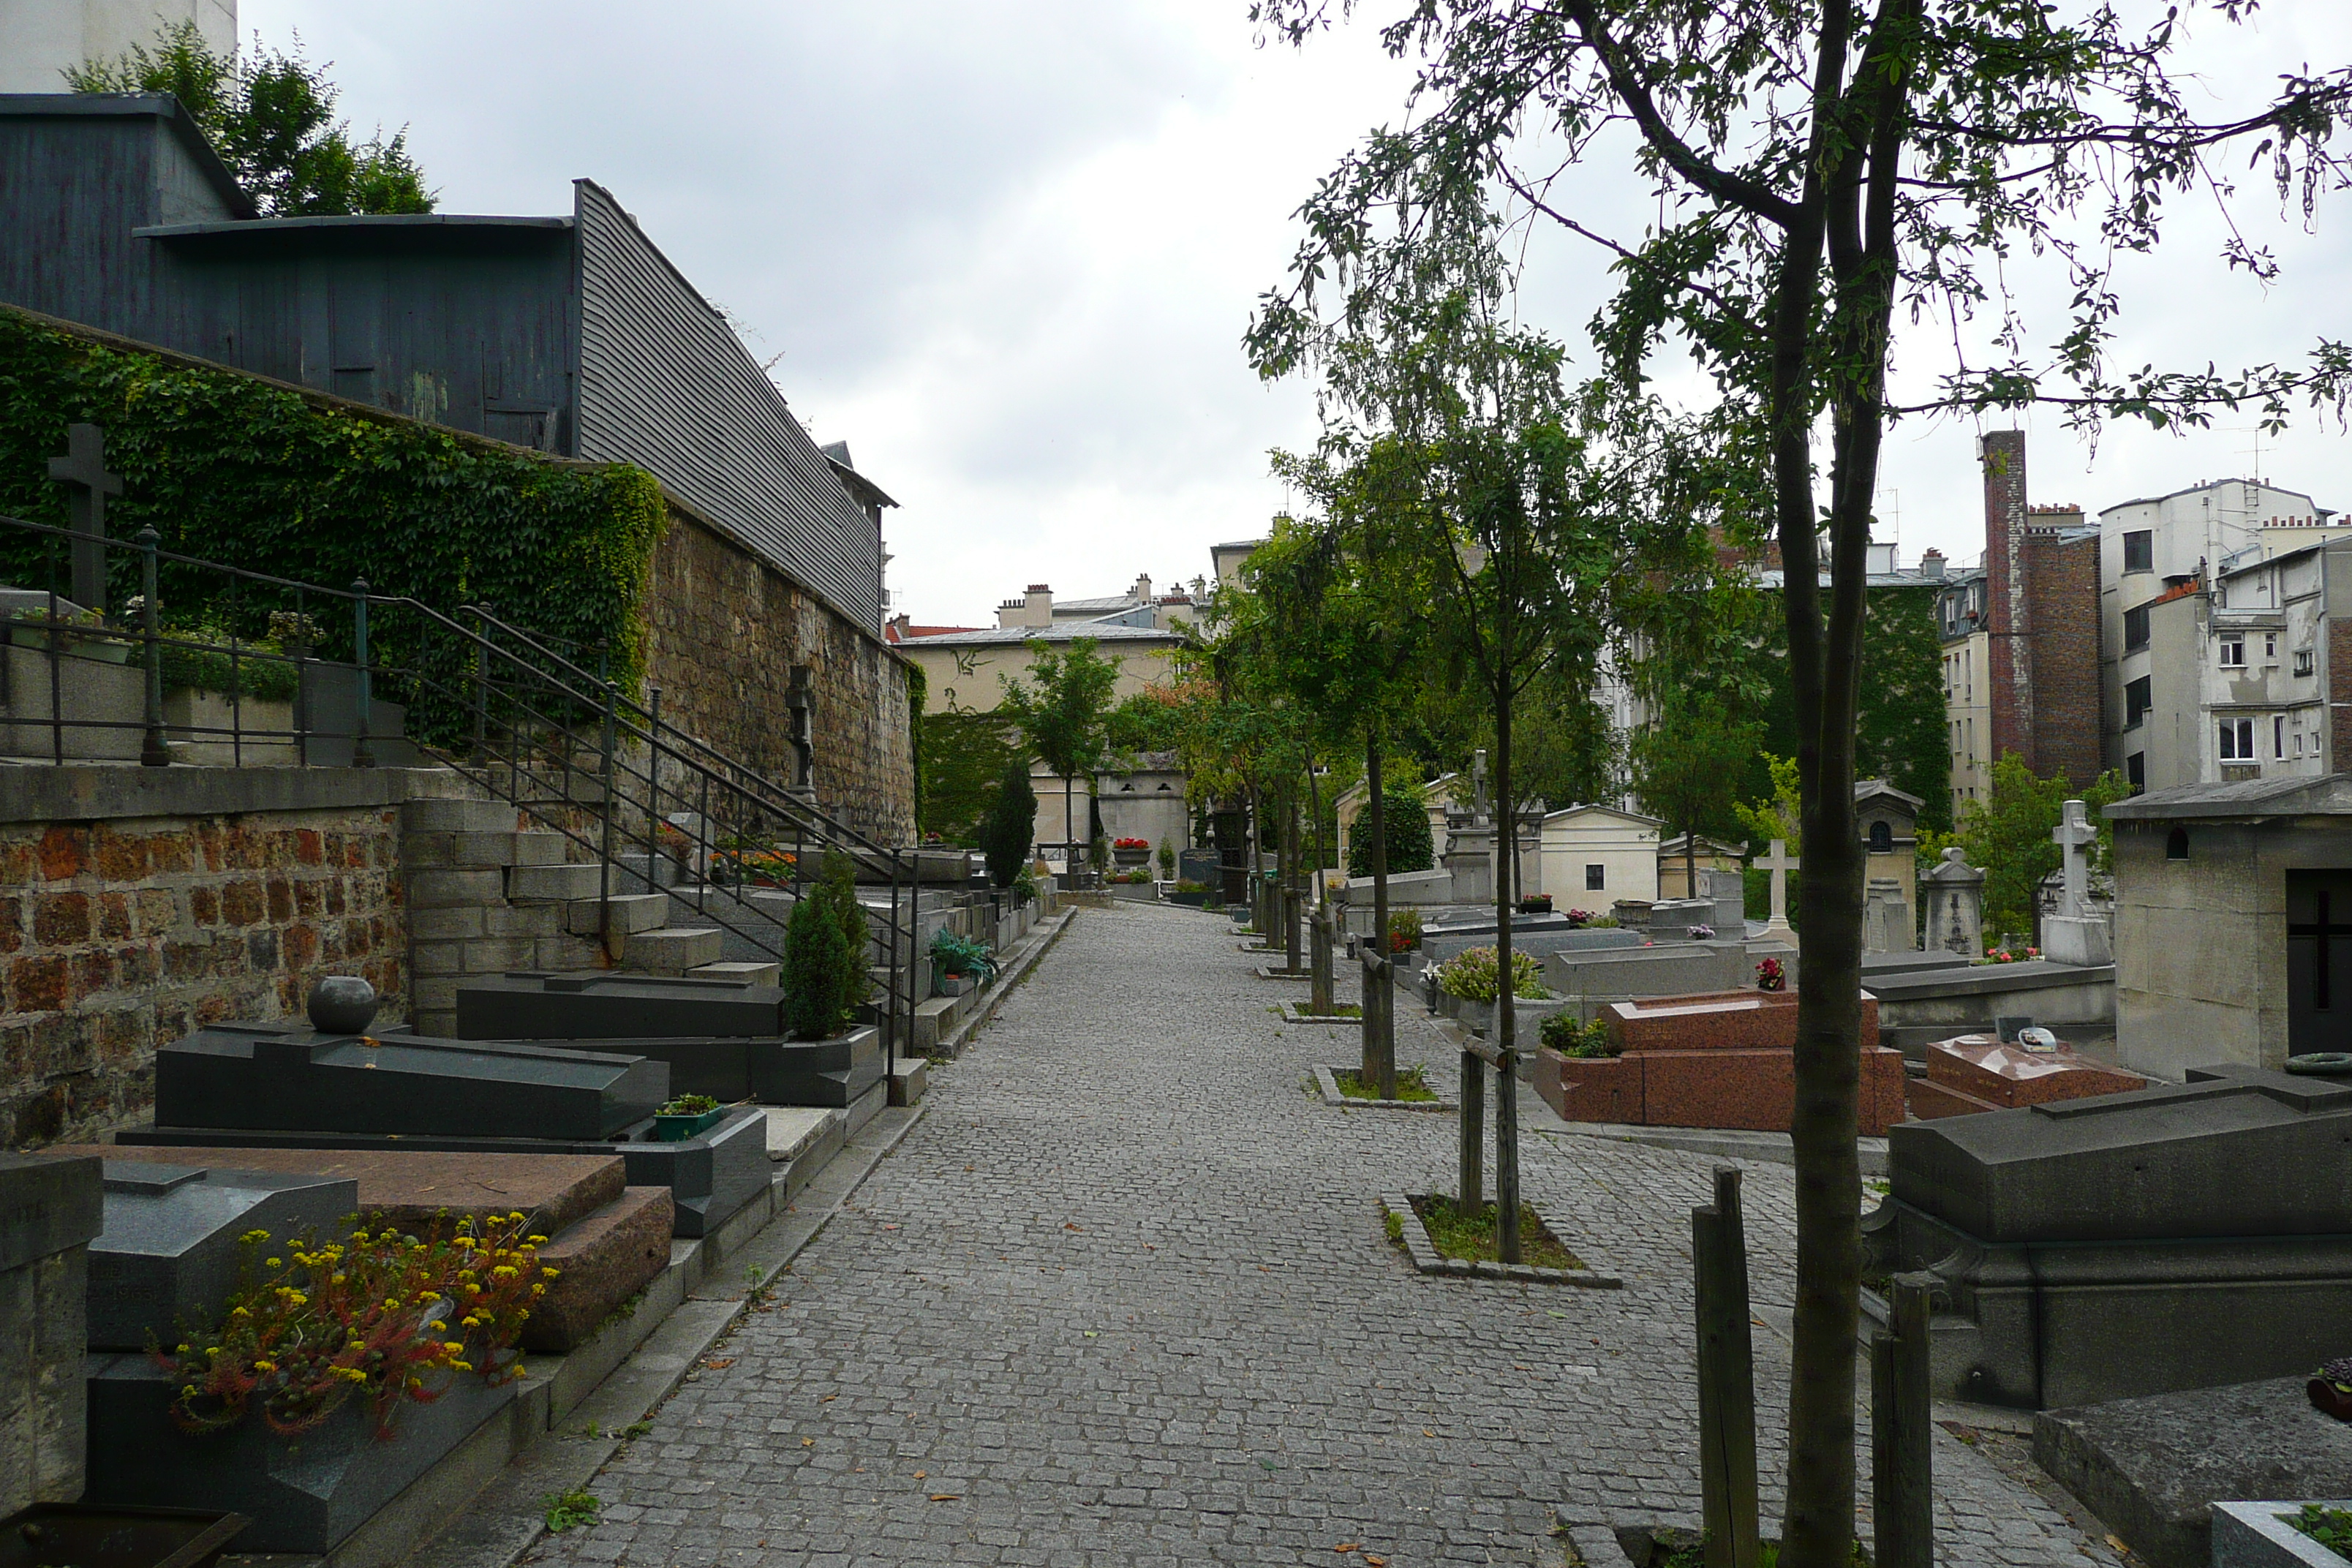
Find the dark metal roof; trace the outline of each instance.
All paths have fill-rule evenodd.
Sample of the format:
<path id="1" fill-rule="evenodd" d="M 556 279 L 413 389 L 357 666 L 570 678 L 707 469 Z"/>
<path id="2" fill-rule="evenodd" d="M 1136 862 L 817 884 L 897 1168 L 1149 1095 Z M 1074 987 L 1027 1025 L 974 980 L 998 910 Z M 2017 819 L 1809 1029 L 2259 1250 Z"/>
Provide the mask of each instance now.
<path id="1" fill-rule="evenodd" d="M 1180 631 L 1093 622 L 1062 622 L 1050 626 L 1008 626 L 922 637 L 904 646 L 915 647 L 1017 645 L 1031 640 L 1062 644 L 1085 637 L 1106 642 L 1157 641 L 1177 646 L 1185 640 Z"/>
<path id="2" fill-rule="evenodd" d="M 241 188 L 207 138 L 176 99 L 170 94 L 0 94 L 0 118 L 152 117 L 167 125 L 229 209 L 250 219 L 259 211 L 252 197 Z"/>
<path id="3" fill-rule="evenodd" d="M 2267 778 L 2231 783 L 2187 784 L 2147 793 L 2105 806 L 2105 815 L 2112 820 L 2182 820 L 2318 816 L 2352 816 L 2352 775 L 2328 774 Z"/>

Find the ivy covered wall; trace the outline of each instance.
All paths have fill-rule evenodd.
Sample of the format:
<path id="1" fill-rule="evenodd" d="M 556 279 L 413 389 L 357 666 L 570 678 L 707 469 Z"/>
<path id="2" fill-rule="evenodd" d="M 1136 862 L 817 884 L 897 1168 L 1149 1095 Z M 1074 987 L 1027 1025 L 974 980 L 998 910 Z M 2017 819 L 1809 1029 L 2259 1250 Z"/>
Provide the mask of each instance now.
<path id="1" fill-rule="evenodd" d="M 67 426 L 88 421 L 104 428 L 107 466 L 124 484 L 108 508 L 108 533 L 125 540 L 152 524 L 169 551 L 336 588 L 363 576 L 376 593 L 409 596 L 446 613 L 465 603 L 489 604 L 508 621 L 584 647 L 608 643 L 621 679 L 634 684 L 644 671 L 646 573 L 667 516 L 659 483 L 639 468 L 567 462 L 185 358 L 0 306 L 0 513 L 58 526 L 67 521 L 65 492 L 47 478 L 47 458 L 65 450 Z M 66 590 L 63 552 L 0 527 L 0 583 Z M 184 571 L 166 574 L 160 596 L 168 612 L 221 595 L 221 578 Z M 110 601 L 117 606 L 138 591 L 138 559 L 130 552 L 110 552 Z M 414 656 L 398 616 L 386 616 L 373 633 L 383 663 Z M 349 626 L 333 603 L 303 606 L 324 624 L 331 657 L 349 652 Z M 281 600 L 246 594 L 235 611 L 240 633 L 257 634 Z"/>

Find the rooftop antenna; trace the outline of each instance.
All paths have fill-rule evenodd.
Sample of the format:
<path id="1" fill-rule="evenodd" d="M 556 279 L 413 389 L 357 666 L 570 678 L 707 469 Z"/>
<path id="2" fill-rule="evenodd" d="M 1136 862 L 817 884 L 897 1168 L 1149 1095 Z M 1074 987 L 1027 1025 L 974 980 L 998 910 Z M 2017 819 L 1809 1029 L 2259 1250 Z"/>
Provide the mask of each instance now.
<path id="1" fill-rule="evenodd" d="M 2241 429 L 2250 429 L 2252 437 L 2252 447 L 2240 449 L 2241 455 L 2250 455 L 2252 460 L 2252 479 L 2257 486 L 2264 483 L 2263 469 L 2263 426 L 2259 423 L 2250 427 L 2237 427 Z"/>

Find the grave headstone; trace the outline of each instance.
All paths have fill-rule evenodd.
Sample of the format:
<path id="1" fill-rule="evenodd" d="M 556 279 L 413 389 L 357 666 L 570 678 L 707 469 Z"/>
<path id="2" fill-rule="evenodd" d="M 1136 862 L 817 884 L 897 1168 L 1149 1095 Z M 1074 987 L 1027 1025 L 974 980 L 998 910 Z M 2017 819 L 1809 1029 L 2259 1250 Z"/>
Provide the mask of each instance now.
<path id="1" fill-rule="evenodd" d="M 1717 937 L 1737 938 L 1743 934 L 1745 926 L 1727 931 L 1714 927 L 1716 906 L 1709 900 L 1664 900 L 1654 902 L 1649 908 L 1645 926 L 1654 941 L 1689 941 L 1691 928 L 1702 925 L 1715 930 Z"/>
<path id="2" fill-rule="evenodd" d="M 1889 1131 L 1890 1195 L 1865 1222 L 1874 1264 L 1937 1272 L 1958 1317 L 1937 1360 L 1939 1394 L 2029 1407 L 2071 1405 L 2300 1373 L 2342 1351 L 2341 1325 L 2352 1306 L 2352 1191 L 2341 1179 L 2343 1146 L 2352 1140 L 2352 1086 L 2233 1067 L 2209 1080 L 1898 1125 Z"/>
<path id="3" fill-rule="evenodd" d="M 46 1153 L 0 1155 L 0 1342 L 8 1348 L 0 1357 L 0 1510 L 10 1513 L 37 1501 L 72 1501 L 84 1491 L 84 1360 L 88 1282 L 86 1247 L 102 1226 L 101 1169 L 97 1158 Z"/>
<path id="4" fill-rule="evenodd" d="M 1747 929 L 1745 909 L 1745 877 L 1738 869 L 1702 869 L 1699 879 L 1713 905 L 1712 925 L 1719 938 L 1738 938 L 1744 936 Z"/>
<path id="5" fill-rule="evenodd" d="M 2077 799 L 2063 802 L 2062 823 L 2051 834 L 2062 849 L 2063 881 L 2059 913 L 2043 921 L 2042 953 L 2048 962 L 2087 967 L 2113 963 L 2113 943 L 2106 920 L 2094 913 L 2086 905 L 2089 849 L 2096 843 L 2096 829 L 2087 819 L 2084 803 Z"/>
<path id="6" fill-rule="evenodd" d="M 1956 846 L 1946 847 L 1938 863 L 1924 875 L 1927 949 L 1964 955 L 1972 960 L 1983 954 L 1982 910 L 1985 872 L 1967 865 L 1964 850 Z"/>
<path id="7" fill-rule="evenodd" d="M 1181 849 L 1178 854 L 1178 877 L 1180 880 L 1189 880 L 1209 889 L 1219 889 L 1221 886 L 1221 858 L 1218 851 L 1207 848 Z"/>
<path id="8" fill-rule="evenodd" d="M 251 1230 L 266 1231 L 276 1241 L 304 1234 L 328 1237 L 358 1209 L 356 1182 L 303 1174 L 109 1160 L 104 1168 L 104 1230 L 89 1248 L 89 1344 L 96 1351 L 140 1351 L 155 1342 L 168 1344 L 180 1328 L 209 1327 L 222 1317 L 228 1298 L 238 1288 L 246 1253 L 238 1239 Z"/>
<path id="9" fill-rule="evenodd" d="M 1900 882 L 1891 878 L 1872 878 L 1866 885 L 1864 916 L 1864 950 L 1870 952 L 1906 952 L 1916 949 L 1911 913 Z"/>
<path id="10" fill-rule="evenodd" d="M 866 1026 L 830 1040 L 805 1042 L 778 1037 L 634 1037 L 576 1039 L 569 1048 L 646 1058 L 667 1065 L 672 1095 L 702 1094 L 728 1102 L 750 1100 L 762 1105 L 847 1107 L 883 1081 L 886 1067 L 879 1029 Z"/>
<path id="11" fill-rule="evenodd" d="M 67 426 L 68 450 L 64 456 L 48 458 L 47 476 L 67 490 L 68 526 L 73 535 L 70 563 L 73 598 L 103 613 L 108 604 L 105 509 L 108 499 L 123 493 L 122 479 L 106 470 L 104 431 L 95 424 L 75 423 Z"/>
<path id="12" fill-rule="evenodd" d="M 184 1129 L 575 1140 L 608 1139 L 646 1118 L 669 1095 L 667 1067 L 656 1061 L 539 1046 L 440 1041 L 414 1037 L 338 1037 L 292 1024 L 227 1024 L 212 1026 L 157 1051 L 155 1088 L 157 1124 Z"/>

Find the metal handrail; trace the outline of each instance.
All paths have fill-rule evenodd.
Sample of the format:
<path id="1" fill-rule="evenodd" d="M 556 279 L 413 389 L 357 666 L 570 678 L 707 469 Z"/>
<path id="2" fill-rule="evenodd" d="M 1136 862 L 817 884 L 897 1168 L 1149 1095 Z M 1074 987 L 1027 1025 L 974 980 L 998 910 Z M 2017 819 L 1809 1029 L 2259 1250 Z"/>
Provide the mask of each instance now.
<path id="1" fill-rule="evenodd" d="M 908 850 L 886 846 L 824 814 L 808 797 L 662 718 L 657 688 L 641 704 L 603 671 L 593 672 L 478 604 L 459 607 L 476 628 L 412 596 L 375 593 L 363 580 L 339 590 L 165 551 L 152 528 L 130 541 L 103 539 L 104 548 L 141 553 L 142 627 L 100 630 L 58 614 L 56 588 L 46 589 L 47 614 L 16 623 L 45 633 L 51 689 L 47 719 L 52 761 L 64 763 L 67 731 L 128 728 L 121 721 L 65 718 L 61 667 L 75 631 L 106 642 L 136 642 L 145 656 L 142 763 L 171 766 L 167 731 L 192 738 L 226 736 L 238 766 L 249 743 L 290 740 L 303 766 L 320 739 L 351 740 L 353 766 L 373 764 L 371 705 L 377 679 L 437 702 L 468 732 L 415 741 L 422 751 L 563 837 L 600 865 L 607 942 L 623 811 L 641 806 L 646 816 L 644 887 L 660 892 L 664 829 L 686 838 L 694 910 L 771 958 L 783 958 L 784 938 L 772 916 L 750 917 L 751 889 L 740 882 L 731 891 L 740 920 L 712 905 L 715 878 L 740 851 L 719 837 L 766 837 L 771 823 L 790 838 L 794 897 L 805 889 L 810 850 L 846 852 L 866 872 L 887 871 L 881 1016 L 890 1065 L 919 994 L 914 942 L 919 881 L 909 875 Z M 350 663 L 251 646 L 231 632 L 226 643 L 159 626 L 158 566 L 163 563 L 291 593 L 303 616 L 312 596 L 349 605 L 353 647 Z M 230 677 L 230 725 L 163 724 L 161 668 L 167 649 L 226 655 Z M 294 725 L 288 730 L 245 725 L 246 661 L 296 666 Z M 307 670 L 311 667 L 352 669 L 357 700 L 351 730 L 324 730 L 310 722 Z M 405 664 L 379 664 L 369 648 L 371 609 L 415 616 L 418 657 Z M 584 805 L 576 787 L 580 729 L 595 726 L 598 776 L 593 837 L 572 819 Z M 61 544 L 86 535 L 0 513 L 0 525 Z M 691 834 L 660 813 L 665 797 L 695 803 Z M 558 750 L 559 768 L 542 753 L 551 742 Z M 501 647 L 490 628 L 523 649 Z"/>

